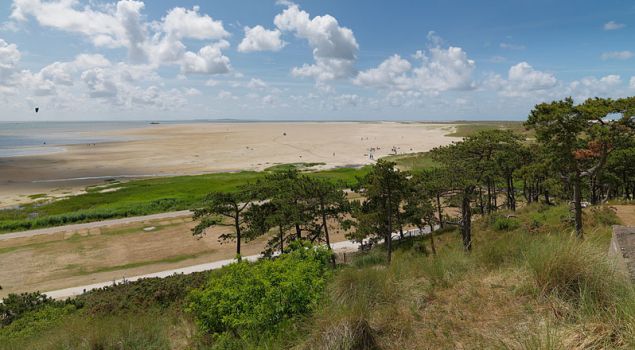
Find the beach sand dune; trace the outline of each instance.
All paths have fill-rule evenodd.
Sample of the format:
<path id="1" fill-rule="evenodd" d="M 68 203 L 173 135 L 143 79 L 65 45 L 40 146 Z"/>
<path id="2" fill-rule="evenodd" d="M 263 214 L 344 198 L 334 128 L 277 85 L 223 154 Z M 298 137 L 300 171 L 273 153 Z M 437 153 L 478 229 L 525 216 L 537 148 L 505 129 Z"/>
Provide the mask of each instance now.
<path id="1" fill-rule="evenodd" d="M 65 152 L 44 155 L 7 158 L 0 158 L 0 201 L 2 206 L 12 205 L 25 200 L 24 196 L 37 193 L 65 192 L 78 190 L 89 184 L 101 183 L 106 177 L 138 176 L 162 176 L 248 170 L 260 170 L 279 163 L 310 162 L 326 163 L 325 167 L 335 167 L 368 164 L 396 149 L 400 153 L 427 151 L 436 146 L 450 143 L 453 139 L 445 136 L 453 127 L 447 124 L 380 122 L 264 122 L 260 123 L 194 123 L 150 125 L 146 127 L 96 133 L 106 136 L 124 136 L 128 141 L 91 144 L 68 145 Z M 374 149 L 372 160 L 369 153 L 370 148 Z"/>

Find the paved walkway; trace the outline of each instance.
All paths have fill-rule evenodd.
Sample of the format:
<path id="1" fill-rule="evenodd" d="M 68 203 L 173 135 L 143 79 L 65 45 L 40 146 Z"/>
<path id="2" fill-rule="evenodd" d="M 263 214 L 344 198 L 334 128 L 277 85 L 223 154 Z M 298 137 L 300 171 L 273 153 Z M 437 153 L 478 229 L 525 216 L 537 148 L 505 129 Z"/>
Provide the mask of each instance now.
<path id="1" fill-rule="evenodd" d="M 40 235 L 49 235 L 64 232 L 72 232 L 80 230 L 107 227 L 109 226 L 122 225 L 139 222 L 143 222 L 153 220 L 169 219 L 190 216 L 192 215 L 191 211 L 187 210 L 170 212 L 142 216 L 130 217 L 93 222 L 60 226 L 46 228 L 33 230 L 1 234 L 0 235 L 0 241 L 8 240 L 18 238 L 30 237 Z"/>
<path id="2" fill-rule="evenodd" d="M 217 269 L 230 264 L 236 261 L 235 259 L 228 259 L 207 263 L 177 269 L 173 269 L 154 273 L 124 278 L 116 280 L 69 288 L 47 292 L 43 293 L 54 299 L 64 299 L 76 296 L 91 290 L 126 282 L 131 282 L 146 278 L 164 278 L 176 274 L 187 274 Z M 341 252 L 358 251 L 360 244 L 352 241 L 342 241 L 331 244 L 332 248 L 336 252 Z M 425 228 L 423 232 L 415 229 L 404 232 L 406 236 L 411 236 L 424 235 L 430 232 L 429 228 Z M 243 257 L 243 259 L 250 261 L 255 261 L 261 258 L 262 254 Z M 397 240 L 400 238 L 399 234 L 393 234 L 393 240 Z"/>

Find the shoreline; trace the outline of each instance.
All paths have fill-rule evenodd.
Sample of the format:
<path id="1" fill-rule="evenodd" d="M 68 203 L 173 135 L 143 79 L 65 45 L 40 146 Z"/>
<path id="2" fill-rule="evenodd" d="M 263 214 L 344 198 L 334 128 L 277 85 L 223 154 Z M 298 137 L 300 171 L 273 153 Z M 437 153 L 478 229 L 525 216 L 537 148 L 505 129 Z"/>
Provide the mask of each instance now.
<path id="1" fill-rule="evenodd" d="M 390 122 L 303 122 L 219 122 L 160 124 L 150 124 L 126 129 L 98 130 L 90 135 L 96 138 L 115 138 L 120 140 L 90 144 L 73 144 L 65 146 L 66 152 L 14 157 L 0 157 L 0 209 L 33 202 L 28 196 L 38 195 L 65 196 L 83 191 L 86 186 L 102 184 L 109 178 L 131 179 L 248 171 L 260 171 L 268 167 L 279 164 L 304 162 L 325 163 L 317 169 L 329 169 L 349 166 L 353 164 L 361 166 L 372 163 L 379 158 L 396 152 L 401 153 L 425 152 L 435 147 L 451 143 L 456 137 L 444 136 L 455 129 L 454 124 L 442 124 Z"/>

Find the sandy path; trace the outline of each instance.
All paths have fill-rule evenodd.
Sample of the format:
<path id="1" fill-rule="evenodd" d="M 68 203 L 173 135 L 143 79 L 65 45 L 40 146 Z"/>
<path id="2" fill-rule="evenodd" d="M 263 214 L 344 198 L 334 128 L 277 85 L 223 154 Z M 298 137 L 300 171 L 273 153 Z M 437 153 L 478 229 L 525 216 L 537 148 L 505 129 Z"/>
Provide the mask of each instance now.
<path id="1" fill-rule="evenodd" d="M 616 214 L 621 221 L 623 225 L 628 226 L 635 226 L 635 205 L 612 205 L 610 206 L 616 208 Z"/>
<path id="2" fill-rule="evenodd" d="M 89 230 L 113 226 L 126 225 L 134 223 L 177 218 L 191 217 L 192 213 L 188 210 L 184 210 L 182 211 L 168 212 L 143 216 L 131 217 L 116 219 L 93 222 L 52 227 L 40 229 L 0 234 L 0 241 L 22 238 L 26 238 L 41 235 L 53 235 L 59 233 L 71 233 L 83 230 Z"/>
<path id="3" fill-rule="evenodd" d="M 73 297 L 81 294 L 87 291 L 125 282 L 131 282 L 146 278 L 164 278 L 176 274 L 187 274 L 218 269 L 235 262 L 235 259 L 226 259 L 177 269 L 166 270 L 154 273 L 124 278 L 106 282 L 96 283 L 88 285 L 80 286 L 45 292 L 49 297 L 57 299 L 65 299 L 69 297 Z M 342 253 L 355 252 L 359 250 L 360 244 L 349 240 L 335 242 L 331 246 L 335 253 Z M 243 259 L 250 261 L 257 261 L 263 255 L 257 254 L 246 256 Z M 417 230 L 405 232 L 406 235 L 417 235 L 422 234 Z M 393 240 L 399 240 L 399 235 L 396 231 L 393 235 Z M 429 233 L 429 227 L 422 232 L 425 234 Z"/>
<path id="4" fill-rule="evenodd" d="M 403 123 L 391 122 L 316 122 L 270 123 L 196 123 L 151 125 L 147 127 L 105 132 L 95 132 L 96 135 L 121 136 L 131 141 L 101 143 L 94 146 L 84 145 L 66 146 L 67 152 L 36 156 L 0 158 L 0 208 L 29 201 L 26 195 L 54 192 L 58 195 L 83 189 L 86 185 L 100 183 L 107 177 L 136 176 L 162 176 L 246 170 L 259 170 L 278 163 L 309 162 L 322 162 L 327 167 L 368 164 L 373 162 L 368 155 L 369 148 L 375 148 L 374 159 L 390 154 L 394 146 L 401 153 L 428 151 L 434 147 L 450 143 L 454 138 L 443 136 L 454 129 L 448 124 Z"/>

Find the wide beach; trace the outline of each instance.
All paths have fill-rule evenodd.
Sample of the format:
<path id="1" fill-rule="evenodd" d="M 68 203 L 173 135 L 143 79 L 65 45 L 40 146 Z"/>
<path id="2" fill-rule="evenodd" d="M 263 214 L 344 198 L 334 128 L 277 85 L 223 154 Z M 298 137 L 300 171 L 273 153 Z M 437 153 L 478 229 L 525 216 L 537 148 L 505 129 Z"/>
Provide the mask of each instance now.
<path id="1" fill-rule="evenodd" d="M 381 157 L 395 152 L 399 153 L 422 152 L 437 146 L 450 143 L 455 138 L 444 136 L 453 130 L 453 124 L 441 124 L 384 122 L 275 122 L 219 123 L 202 122 L 196 123 L 148 125 L 144 127 L 126 128 L 124 122 L 121 129 L 91 132 L 97 137 L 116 137 L 123 141 L 66 145 L 63 152 L 19 157 L 0 158 L 0 206 L 5 207 L 31 200 L 27 196 L 36 194 L 65 195 L 82 190 L 84 186 L 103 182 L 109 178 L 126 178 L 196 174 L 248 170 L 260 170 L 276 164 L 300 162 L 325 163 L 319 167 L 327 168 L 368 164 Z"/>

